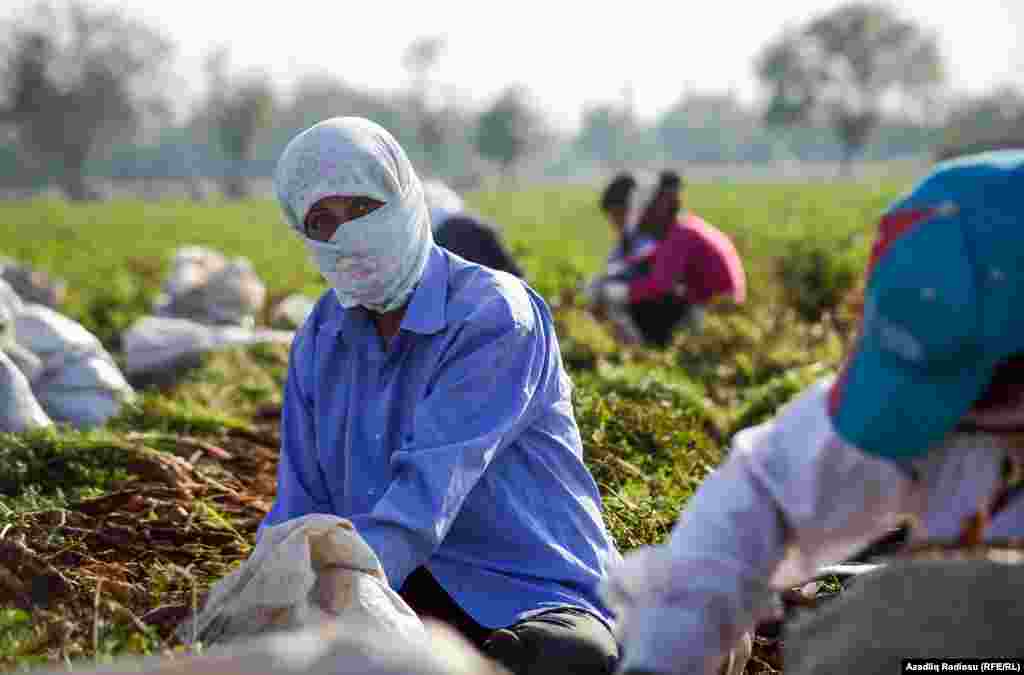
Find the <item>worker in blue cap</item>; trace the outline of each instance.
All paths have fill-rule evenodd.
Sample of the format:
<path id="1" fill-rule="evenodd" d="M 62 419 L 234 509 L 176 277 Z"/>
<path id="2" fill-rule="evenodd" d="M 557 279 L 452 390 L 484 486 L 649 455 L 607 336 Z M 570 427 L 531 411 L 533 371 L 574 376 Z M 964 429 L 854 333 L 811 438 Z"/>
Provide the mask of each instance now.
<path id="1" fill-rule="evenodd" d="M 999 151 L 943 163 L 884 213 L 870 259 L 859 337 L 838 377 L 820 380 L 765 423 L 736 434 L 727 461 L 702 483 L 665 544 L 634 551 L 612 570 L 603 590 L 617 615 L 622 654 L 621 673 L 713 673 L 737 640 L 760 621 L 775 617 L 776 590 L 805 582 L 821 565 L 844 560 L 910 517 L 912 545 L 970 545 L 1024 535 L 1024 500 L 1018 497 L 1016 480 L 1024 450 L 1024 151 Z M 954 565 L 887 569 L 875 585 L 864 577 L 849 595 L 860 611 L 832 612 L 830 622 L 799 634 L 815 641 L 785 659 L 788 672 L 905 672 L 899 659 L 912 656 L 1021 657 L 1024 647 L 1015 629 L 1023 618 L 1024 567 L 988 563 L 976 566 Z"/>

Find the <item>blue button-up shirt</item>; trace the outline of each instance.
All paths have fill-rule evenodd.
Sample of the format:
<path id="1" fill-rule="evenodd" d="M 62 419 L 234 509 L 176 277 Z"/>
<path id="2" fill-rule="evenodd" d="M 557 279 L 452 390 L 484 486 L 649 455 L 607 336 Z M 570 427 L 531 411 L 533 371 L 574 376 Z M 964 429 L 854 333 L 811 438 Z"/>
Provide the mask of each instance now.
<path id="1" fill-rule="evenodd" d="M 486 628 L 509 626 L 534 609 L 570 605 L 587 608 L 608 621 L 610 616 L 597 594 L 597 586 L 618 554 L 603 523 L 597 486 L 582 460 L 582 445 L 571 404 L 571 382 L 563 367 L 552 318 L 544 300 L 515 277 L 467 262 L 435 246 L 396 336 L 384 344 L 369 313 L 360 308 L 345 310 L 328 291 L 294 337 L 285 392 L 276 501 L 263 527 L 314 512 L 348 517 L 379 557 L 392 586 L 399 589 L 412 570 L 423 564 L 465 611 Z"/>

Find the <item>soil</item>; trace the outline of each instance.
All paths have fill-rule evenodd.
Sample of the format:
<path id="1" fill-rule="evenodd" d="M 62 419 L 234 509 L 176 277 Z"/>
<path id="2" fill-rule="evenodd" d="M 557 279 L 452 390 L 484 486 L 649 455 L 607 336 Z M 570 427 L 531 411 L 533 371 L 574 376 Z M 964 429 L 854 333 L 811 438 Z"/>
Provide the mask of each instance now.
<path id="1" fill-rule="evenodd" d="M 102 497 L 74 503 L 63 509 L 28 513 L 0 531 L 0 605 L 32 612 L 34 624 L 44 623 L 37 641 L 18 650 L 24 654 L 81 642 L 92 644 L 94 622 L 113 619 L 133 623 L 140 631 L 152 626 L 168 647 L 176 644 L 172 630 L 200 604 L 208 587 L 250 553 L 259 524 L 270 508 L 274 497 L 279 437 L 273 414 L 264 414 L 254 429 L 229 431 L 219 438 L 178 437 L 173 454 L 141 447 L 129 470 L 139 478 L 126 482 Z"/>

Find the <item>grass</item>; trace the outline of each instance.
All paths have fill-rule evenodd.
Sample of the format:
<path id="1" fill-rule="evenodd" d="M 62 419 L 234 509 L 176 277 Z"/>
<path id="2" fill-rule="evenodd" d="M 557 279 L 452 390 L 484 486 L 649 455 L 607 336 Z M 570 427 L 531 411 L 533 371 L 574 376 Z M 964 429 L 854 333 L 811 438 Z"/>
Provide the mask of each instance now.
<path id="1" fill-rule="evenodd" d="M 504 236 L 520 257 L 531 284 L 553 305 L 564 358 L 575 383 L 574 402 L 587 462 L 601 489 L 607 523 L 622 550 L 664 540 L 686 500 L 725 455 L 734 431 L 769 418 L 792 395 L 836 366 L 850 337 L 849 310 L 839 302 L 850 280 L 815 273 L 784 275 L 781 270 L 809 268 L 779 263 L 807 248 L 793 242 L 814 240 L 814 255 L 828 258 L 830 247 L 862 264 L 877 215 L 907 184 L 855 184 L 761 185 L 719 183 L 690 185 L 686 193 L 691 208 L 733 237 L 746 265 L 750 298 L 743 307 L 713 309 L 701 336 L 680 335 L 667 350 L 620 349 L 604 328 L 579 308 L 561 304 L 561 292 L 600 269 L 612 238 L 596 206 L 597 190 L 578 186 L 470 194 L 471 205 L 504 227 Z M 3 546 L 25 546 L 37 556 L 23 564 L 46 562 L 63 580 L 61 602 L 49 607 L 28 604 L 0 578 L 0 669 L 85 660 L 105 661 L 118 654 L 168 653 L 178 648 L 170 632 L 183 609 L 196 605 L 207 587 L 248 555 L 258 521 L 273 499 L 277 441 L 276 418 L 287 365 L 287 348 L 259 346 L 214 354 L 174 387 L 147 390 L 105 428 L 85 433 L 64 428 L 0 437 L 0 574 L 7 563 Z M 273 300 L 295 291 L 316 294 L 325 289 L 299 241 L 284 226 L 274 204 L 264 201 L 212 205 L 131 201 L 84 205 L 34 201 L 0 204 L 0 252 L 68 280 L 69 294 L 63 311 L 89 328 L 116 354 L 121 332 L 149 309 L 177 245 L 200 244 L 250 258 Z M 796 305 L 806 290 L 825 290 L 826 310 L 819 316 Z M 835 289 L 793 287 L 835 278 Z"/>

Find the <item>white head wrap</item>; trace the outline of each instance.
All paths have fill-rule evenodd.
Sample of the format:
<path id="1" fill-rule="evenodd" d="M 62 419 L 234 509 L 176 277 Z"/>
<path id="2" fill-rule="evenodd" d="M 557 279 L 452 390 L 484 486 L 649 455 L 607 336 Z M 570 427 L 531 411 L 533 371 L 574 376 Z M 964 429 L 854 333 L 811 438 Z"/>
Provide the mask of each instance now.
<path id="1" fill-rule="evenodd" d="M 435 233 L 439 226 L 451 216 L 465 210 L 464 202 L 456 192 L 439 180 L 433 179 L 422 182 L 431 220 L 432 228 Z"/>
<path id="2" fill-rule="evenodd" d="M 655 195 L 658 191 L 658 182 L 656 178 L 645 177 L 639 186 L 634 192 L 631 198 L 631 202 L 624 231 L 628 235 L 635 235 L 639 229 L 640 221 L 647 207 Z"/>
<path id="3" fill-rule="evenodd" d="M 281 155 L 275 173 L 275 191 L 288 222 L 303 238 L 322 274 L 333 287 L 341 305 L 347 308 L 360 305 L 381 313 L 402 307 L 422 276 L 433 241 L 422 185 L 404 151 L 390 133 L 372 121 L 355 117 L 339 117 L 323 121 L 302 132 L 289 143 Z M 304 237 L 304 220 L 310 209 L 321 199 L 332 196 L 365 196 L 384 202 L 384 206 L 366 215 L 342 224 L 326 243 Z"/>

